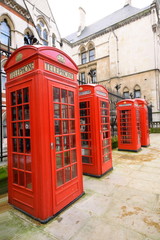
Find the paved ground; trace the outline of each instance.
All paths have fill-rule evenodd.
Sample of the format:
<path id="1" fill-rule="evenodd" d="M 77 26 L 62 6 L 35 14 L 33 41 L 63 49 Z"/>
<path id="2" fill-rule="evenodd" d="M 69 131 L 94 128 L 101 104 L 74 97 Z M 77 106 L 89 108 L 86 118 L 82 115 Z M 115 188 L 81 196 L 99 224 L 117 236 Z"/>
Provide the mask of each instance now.
<path id="1" fill-rule="evenodd" d="M 114 170 L 99 179 L 84 176 L 84 183 L 85 195 L 70 207 L 63 212 L 57 217 L 44 225 L 35 221 L 8 205 L 7 200 L 7 195 L 0 196 L 0 240 L 83 240 L 160 240 L 160 134 L 151 134 L 151 146 L 147 148 L 143 148 L 139 153 L 120 152 L 116 150 L 113 151 L 113 162 Z"/>

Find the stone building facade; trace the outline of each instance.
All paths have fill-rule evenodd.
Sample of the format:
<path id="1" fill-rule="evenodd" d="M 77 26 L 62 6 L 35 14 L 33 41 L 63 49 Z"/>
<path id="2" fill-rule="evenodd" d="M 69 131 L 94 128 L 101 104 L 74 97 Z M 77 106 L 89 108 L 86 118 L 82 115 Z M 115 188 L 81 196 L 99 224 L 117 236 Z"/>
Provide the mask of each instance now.
<path id="1" fill-rule="evenodd" d="M 92 83 L 97 82 L 103 85 L 110 90 L 116 90 L 127 98 L 134 98 L 138 97 L 145 98 L 152 107 L 153 115 L 153 121 L 160 121 L 160 45 L 159 4 L 157 1 L 153 1 L 149 6 L 142 9 L 135 8 L 131 5 L 131 1 L 125 1 L 125 5 L 117 11 L 93 24 L 89 26 L 85 26 L 85 12 L 81 7 L 80 10 L 81 22 L 77 32 L 67 36 L 63 43 L 67 46 L 66 50 L 77 64 L 79 68 L 79 80 L 83 83 Z M 69 44 L 72 48 L 68 48 Z"/>

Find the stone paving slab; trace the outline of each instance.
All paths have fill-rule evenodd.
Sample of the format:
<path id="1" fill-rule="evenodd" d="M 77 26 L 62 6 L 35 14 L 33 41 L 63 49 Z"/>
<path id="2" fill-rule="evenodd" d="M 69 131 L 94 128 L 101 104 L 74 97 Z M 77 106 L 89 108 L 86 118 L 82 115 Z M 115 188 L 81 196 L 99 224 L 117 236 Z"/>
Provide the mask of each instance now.
<path id="1" fill-rule="evenodd" d="M 104 218 L 98 218 L 94 217 L 85 225 L 83 229 L 76 234 L 77 235 L 70 239 L 73 240 L 101 240 L 99 239 L 108 240 L 152 240 L 144 235 L 138 233 L 120 225 L 113 225 L 111 221 L 108 221 Z"/>
<path id="2" fill-rule="evenodd" d="M 84 187 L 85 195 L 55 218 L 46 224 L 41 224 L 10 206 L 7 202 L 7 195 L 0 195 L 0 240 L 160 240 L 160 134 L 151 134 L 151 145 L 147 148 L 143 148 L 140 152 L 136 153 L 113 150 L 113 170 L 99 179 L 91 177 L 84 176 Z"/>

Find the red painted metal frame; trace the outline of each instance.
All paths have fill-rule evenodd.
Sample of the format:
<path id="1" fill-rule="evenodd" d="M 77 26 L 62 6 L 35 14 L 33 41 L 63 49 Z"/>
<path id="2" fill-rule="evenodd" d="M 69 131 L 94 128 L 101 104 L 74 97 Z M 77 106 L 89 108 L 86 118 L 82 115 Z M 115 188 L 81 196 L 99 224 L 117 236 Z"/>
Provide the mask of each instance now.
<path id="1" fill-rule="evenodd" d="M 77 77 L 78 68 L 71 58 L 61 51 L 55 48 L 38 46 L 25 46 L 16 50 L 10 57 L 5 66 L 5 70 L 7 73 L 7 82 L 6 86 L 7 98 L 7 111 L 8 145 L 8 186 L 9 202 L 17 208 L 43 223 L 47 222 L 51 218 L 53 217 L 63 209 L 77 199 L 83 194 L 82 171 L 82 164 L 80 154 L 81 148 L 80 143 L 78 90 Z M 73 104 L 65 103 L 69 115 L 69 108 L 73 108 L 74 116 L 67 119 L 68 123 L 73 120 L 75 128 L 67 135 L 70 140 L 75 140 L 77 144 L 68 143 L 68 150 L 64 150 L 64 144 L 61 152 L 62 160 L 62 175 L 58 174 L 59 169 L 56 169 L 56 157 L 55 139 L 56 117 L 54 116 L 53 103 L 53 91 L 54 87 L 60 88 L 62 98 L 62 90 L 67 94 L 67 101 L 69 101 L 69 93 L 74 94 L 74 100 Z M 18 100 L 19 90 L 23 92 L 26 87 L 29 91 L 29 108 L 30 116 L 29 120 L 30 126 L 30 136 L 25 136 L 26 124 L 24 115 L 26 110 L 25 103 L 16 106 L 17 116 L 17 120 L 13 122 L 13 117 L 15 113 L 11 101 L 15 93 Z M 22 145 L 28 141 L 27 138 L 30 138 L 31 159 L 32 159 L 30 171 L 28 173 L 28 155 L 25 153 L 19 153 L 18 151 L 23 152 L 27 145 Z M 18 160 L 18 165 L 16 165 L 15 155 L 18 155 L 18 159 L 20 159 L 19 155 L 25 159 L 23 169 L 20 169 L 20 160 Z M 14 137 L 22 144 L 16 145 L 18 150 L 15 153 L 13 147 Z M 68 155 L 72 155 L 72 158 L 68 157 L 68 163 L 64 162 L 65 151 L 69 151 Z M 18 125 L 23 125 L 23 137 L 19 135 L 20 130 Z M 20 110 L 22 109 L 23 120 L 19 120 Z M 57 185 L 57 181 L 58 175 L 61 180 L 62 184 Z M 64 121 L 61 117 L 61 128 Z M 64 141 L 65 134 L 61 132 Z M 12 116 L 11 112 L 11 108 L 14 113 Z M 13 127 L 15 123 L 14 132 L 13 134 Z M 72 128 L 68 127 L 68 131 Z M 47 67 L 44 65 L 47 63 Z"/>
<path id="2" fill-rule="evenodd" d="M 80 85 L 79 90 L 80 112 L 81 143 L 82 150 L 83 173 L 91 176 L 100 177 L 104 174 L 112 169 L 112 151 L 111 142 L 110 119 L 110 109 L 108 97 L 108 92 L 103 86 L 91 84 Z M 89 147 L 85 147 L 85 142 L 89 142 Z M 87 117 L 89 124 L 84 121 Z M 85 108 L 85 103 L 89 104 L 87 108 Z M 105 108 L 102 108 L 102 103 L 104 104 Z M 103 111 L 107 115 L 102 115 Z M 102 124 L 102 119 L 105 120 Z"/>
<path id="3" fill-rule="evenodd" d="M 150 145 L 149 129 L 148 116 L 148 112 L 147 103 L 145 99 L 141 99 L 137 98 L 136 101 L 138 102 L 140 114 L 140 121 L 141 137 L 141 145 L 142 147 L 146 147 Z"/>
<path id="4" fill-rule="evenodd" d="M 141 149 L 141 142 L 140 137 L 141 139 L 140 128 L 140 122 L 139 109 L 138 102 L 134 99 L 124 99 L 126 100 L 119 101 L 116 106 L 117 108 L 117 119 L 118 139 L 118 150 L 122 150 L 133 151 L 137 152 L 138 151 Z"/>

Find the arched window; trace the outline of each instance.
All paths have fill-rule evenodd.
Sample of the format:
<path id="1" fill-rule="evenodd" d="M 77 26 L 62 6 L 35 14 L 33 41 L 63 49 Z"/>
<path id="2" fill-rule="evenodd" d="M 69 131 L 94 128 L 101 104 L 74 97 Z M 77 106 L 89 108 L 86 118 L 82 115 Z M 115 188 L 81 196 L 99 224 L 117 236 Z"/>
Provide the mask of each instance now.
<path id="1" fill-rule="evenodd" d="M 44 27 L 44 24 L 42 20 L 39 21 L 39 22 L 42 27 Z"/>
<path id="2" fill-rule="evenodd" d="M 0 39 L 2 44 L 9 46 L 11 45 L 11 30 L 9 25 L 8 24 L 6 19 L 4 19 L 0 24 Z"/>
<path id="3" fill-rule="evenodd" d="M 40 37 L 41 37 L 41 33 L 42 29 L 41 31 L 41 26 L 38 24 L 36 27 L 37 30 Z"/>
<path id="4" fill-rule="evenodd" d="M 95 58 L 95 49 L 93 45 L 94 44 L 90 44 L 88 48 L 89 57 L 89 61 L 93 61 Z"/>
<path id="5" fill-rule="evenodd" d="M 123 94 L 124 98 L 128 99 L 129 98 L 130 98 L 129 94 L 129 90 L 126 86 L 123 90 Z"/>
<path id="6" fill-rule="evenodd" d="M 44 45 L 48 45 L 48 34 L 46 29 L 44 29 L 43 32 L 43 43 Z"/>
<path id="7" fill-rule="evenodd" d="M 48 35 L 47 26 L 44 20 L 43 19 L 39 19 L 38 23 L 36 27 L 38 33 L 43 43 L 43 45 L 48 45 Z"/>
<path id="8" fill-rule="evenodd" d="M 141 96 L 141 91 L 139 85 L 136 85 L 134 88 L 134 98 L 140 98 Z"/>
<path id="9" fill-rule="evenodd" d="M 80 51 L 81 53 L 81 64 L 85 64 L 87 61 L 87 57 L 86 50 L 83 46 Z"/>

